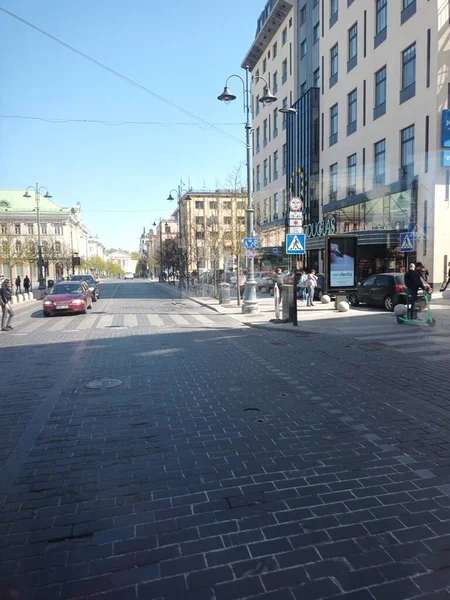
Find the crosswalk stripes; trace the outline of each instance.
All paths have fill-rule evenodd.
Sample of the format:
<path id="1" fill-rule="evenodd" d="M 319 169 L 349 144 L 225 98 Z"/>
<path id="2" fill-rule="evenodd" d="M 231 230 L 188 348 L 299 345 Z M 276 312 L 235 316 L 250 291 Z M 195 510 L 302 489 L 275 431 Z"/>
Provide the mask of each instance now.
<path id="1" fill-rule="evenodd" d="M 161 329 L 204 329 L 240 326 L 240 324 L 229 321 L 226 316 L 216 314 L 214 319 L 204 315 L 187 313 L 183 314 L 161 313 L 125 313 L 103 314 L 90 311 L 85 315 L 56 315 L 55 317 L 46 319 L 41 317 L 30 319 L 22 323 L 17 323 L 17 333 L 22 334 L 41 333 L 72 333 L 76 331 L 85 332 L 105 331 L 111 328 L 118 328 L 113 331 L 124 331 L 131 329 L 146 329 L 153 333 L 157 333 Z"/>
<path id="2" fill-rule="evenodd" d="M 150 326 L 156 327 L 160 327 L 164 326 L 164 322 L 163 321 L 158 315 L 154 314 L 146 314 L 145 316 L 149 322 Z"/>
<path id="3" fill-rule="evenodd" d="M 419 355 L 425 361 L 431 362 L 450 361 L 450 338 L 436 330 L 424 329 L 407 330 L 398 328 L 400 329 L 387 331 L 383 333 L 363 335 L 359 334 L 353 336 L 361 343 L 379 342 L 388 348 L 404 355 Z"/>
<path id="4" fill-rule="evenodd" d="M 191 323 L 183 317 L 180 315 L 169 315 L 169 317 L 173 320 L 176 325 L 191 325 Z"/>

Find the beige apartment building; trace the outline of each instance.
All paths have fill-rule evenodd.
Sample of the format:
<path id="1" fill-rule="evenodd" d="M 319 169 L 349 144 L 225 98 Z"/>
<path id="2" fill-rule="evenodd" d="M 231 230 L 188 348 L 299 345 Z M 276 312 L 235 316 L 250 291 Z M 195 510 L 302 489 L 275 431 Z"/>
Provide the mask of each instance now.
<path id="1" fill-rule="evenodd" d="M 215 271 L 220 269 L 233 270 L 239 264 L 242 268 L 245 264 L 243 242 L 246 232 L 246 217 L 247 195 L 246 188 L 237 190 L 221 189 L 214 191 L 191 191 L 183 195 L 180 201 L 181 219 L 181 245 L 183 262 L 190 273 L 196 272 Z"/>
<path id="2" fill-rule="evenodd" d="M 28 274 L 33 286 L 37 288 L 38 270 L 37 266 L 38 248 L 38 227 L 35 195 L 32 191 L 28 197 L 24 197 L 25 190 L 0 190 L 0 275 L 8 276 L 14 279 L 19 275 L 22 279 Z M 72 257 L 84 259 L 89 256 L 88 230 L 82 221 L 81 205 L 79 204 L 72 208 L 59 206 L 54 200 L 41 195 L 39 204 L 40 212 L 40 231 L 43 250 L 45 278 L 55 279 L 72 271 Z M 82 268 L 77 266 L 75 272 Z"/>
<path id="3" fill-rule="evenodd" d="M 356 234 L 358 238 L 360 278 L 372 273 L 405 268 L 405 255 L 400 249 L 400 232 L 415 232 L 415 252 L 409 253 L 409 260 L 422 260 L 430 272 L 430 279 L 436 284 L 441 283 L 450 255 L 450 114 L 442 111 L 450 109 L 449 40 L 449 2 L 445 0 L 322 0 L 322 14 L 320 48 L 322 73 L 320 102 L 321 120 L 320 143 L 321 203 L 321 221 L 309 224 L 307 235 L 308 265 L 321 269 L 324 244 L 323 232 L 327 224 L 336 232 Z"/>
<path id="4" fill-rule="evenodd" d="M 179 230 L 178 223 L 177 210 L 167 219 L 160 219 L 155 222 L 145 237 L 145 242 L 140 241 L 140 253 L 142 257 L 141 244 L 145 251 L 147 256 L 149 272 L 152 276 L 159 276 L 161 269 L 161 258 L 165 259 L 161 255 L 161 250 L 167 240 L 172 239 L 178 239 L 178 234 Z M 163 268 L 167 266 L 163 264 Z"/>
<path id="5" fill-rule="evenodd" d="M 255 206 L 255 229 L 260 239 L 260 258 L 279 260 L 279 254 L 272 254 L 276 249 L 280 250 L 285 234 L 286 176 L 287 163 L 286 142 L 286 127 L 288 115 L 279 112 L 282 107 L 291 107 L 296 98 L 296 18 L 296 0 L 269 0 L 259 18 L 257 24 L 256 36 L 242 63 L 243 68 L 248 67 L 253 78 L 252 91 L 252 128 L 253 194 Z M 266 83 L 258 77 L 264 78 L 277 101 L 269 106 L 264 106 L 259 100 L 266 90 Z"/>

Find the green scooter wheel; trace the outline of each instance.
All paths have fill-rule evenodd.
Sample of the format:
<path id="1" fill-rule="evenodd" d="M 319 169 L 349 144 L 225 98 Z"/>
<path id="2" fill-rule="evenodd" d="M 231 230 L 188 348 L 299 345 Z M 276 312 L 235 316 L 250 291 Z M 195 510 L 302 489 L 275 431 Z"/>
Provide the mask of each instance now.
<path id="1" fill-rule="evenodd" d="M 405 324 L 404 323 L 403 317 L 397 316 L 397 323 L 401 324 Z"/>
<path id="2" fill-rule="evenodd" d="M 436 325 L 436 321 L 433 317 L 432 319 L 428 321 L 428 324 L 430 327 L 434 327 Z"/>

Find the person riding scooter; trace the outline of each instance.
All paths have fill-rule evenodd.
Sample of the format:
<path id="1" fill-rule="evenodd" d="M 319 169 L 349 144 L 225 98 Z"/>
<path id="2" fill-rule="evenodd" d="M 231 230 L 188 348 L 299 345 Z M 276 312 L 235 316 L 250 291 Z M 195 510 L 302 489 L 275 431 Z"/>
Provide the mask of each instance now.
<path id="1" fill-rule="evenodd" d="M 408 288 L 410 301 L 408 316 L 412 321 L 415 317 L 415 305 L 417 301 L 419 289 L 423 289 L 426 292 L 430 290 L 430 286 L 427 284 L 426 277 L 426 270 L 424 266 L 421 262 L 415 264 L 411 264 L 408 272 L 405 276 L 405 283 Z"/>

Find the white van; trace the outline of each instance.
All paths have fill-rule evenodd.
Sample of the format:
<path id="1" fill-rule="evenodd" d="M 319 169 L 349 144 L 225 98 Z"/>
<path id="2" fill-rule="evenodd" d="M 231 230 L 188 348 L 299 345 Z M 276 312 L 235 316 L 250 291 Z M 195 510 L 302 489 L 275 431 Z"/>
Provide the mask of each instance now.
<path id="1" fill-rule="evenodd" d="M 134 279 L 134 274 L 132 272 L 128 272 L 126 273 L 124 278 L 127 279 Z"/>

